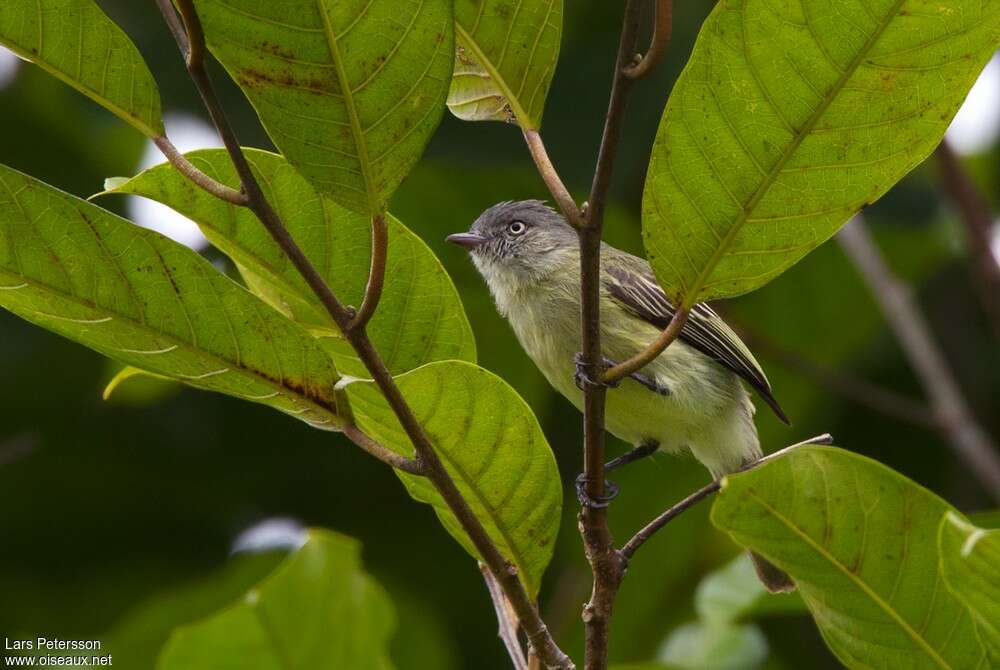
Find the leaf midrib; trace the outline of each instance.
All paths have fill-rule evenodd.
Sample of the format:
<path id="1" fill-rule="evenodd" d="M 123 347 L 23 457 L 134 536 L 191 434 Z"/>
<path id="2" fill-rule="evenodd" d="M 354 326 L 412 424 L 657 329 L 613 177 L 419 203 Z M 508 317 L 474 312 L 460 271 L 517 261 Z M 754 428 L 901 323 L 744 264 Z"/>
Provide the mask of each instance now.
<path id="1" fill-rule="evenodd" d="M 748 488 L 744 490 L 745 494 L 756 502 L 817 553 L 840 571 L 858 586 L 860 590 L 889 615 L 892 620 L 936 663 L 945 670 L 951 670 L 951 666 L 942 658 L 926 639 L 919 634 L 885 601 L 865 582 L 857 575 L 851 571 L 811 537 L 752 490 Z"/>
<path id="2" fill-rule="evenodd" d="M 77 296 L 65 292 L 21 274 L 0 268 L 0 274 L 16 277 L 28 284 L 30 288 L 82 306 L 88 309 L 114 317 L 138 331 L 158 337 L 171 343 L 181 350 L 200 355 L 255 379 L 264 385 L 282 392 L 287 396 L 293 396 L 306 403 L 322 414 L 327 415 L 335 420 L 338 418 L 335 411 L 318 403 L 313 399 L 273 380 L 238 362 L 232 361 L 201 348 L 196 347 L 170 334 L 150 328 L 147 324 L 136 322 L 134 318 L 91 303 Z M 189 380 L 172 376 L 169 378 L 191 386 Z M 160 375 L 164 373 L 152 373 Z"/>
<path id="3" fill-rule="evenodd" d="M 756 207 L 774 184 L 784 168 L 804 140 L 808 136 L 847 83 L 855 74 L 861 63 L 879 39 L 907 0 L 896 0 L 892 7 L 883 20 L 841 74 L 837 81 L 799 131 L 794 136 L 788 147 L 741 210 L 739 215 L 718 245 L 701 272 L 689 288 L 683 302 L 684 308 L 690 308 L 699 301 L 699 294 L 702 288 L 753 212 Z M 748 69 L 753 67 L 748 58 Z M 746 27 L 744 6 L 744 31 Z"/>
<path id="4" fill-rule="evenodd" d="M 324 6 L 324 0 L 316 0 L 318 10 L 323 22 L 324 32 L 335 68 L 342 96 L 347 109 L 352 133 L 357 151 L 358 159 L 364 182 L 368 202 L 369 214 L 376 215 L 382 208 L 371 171 L 366 140 L 355 103 L 354 96 L 340 53 L 336 35 L 334 32 Z"/>
<path id="5" fill-rule="evenodd" d="M 457 20 L 454 25 L 457 37 L 462 41 L 464 47 L 472 51 L 477 61 L 490 76 L 510 105 L 520 126 L 525 130 L 532 130 L 537 129 L 536 125 L 523 108 L 506 81 L 500 74 L 496 67 L 480 48 L 478 44 Z"/>

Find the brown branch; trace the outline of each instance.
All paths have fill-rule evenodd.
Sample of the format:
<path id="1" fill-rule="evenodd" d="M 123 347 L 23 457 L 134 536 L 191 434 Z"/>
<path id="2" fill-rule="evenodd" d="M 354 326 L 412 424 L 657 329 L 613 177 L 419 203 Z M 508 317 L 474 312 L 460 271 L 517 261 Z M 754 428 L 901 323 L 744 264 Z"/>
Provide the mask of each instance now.
<path id="1" fill-rule="evenodd" d="M 772 358 L 788 369 L 812 380 L 822 387 L 839 394 L 849 401 L 902 421 L 929 428 L 940 429 L 941 423 L 934 412 L 927 404 L 871 382 L 820 364 L 790 350 L 759 333 L 742 326 L 737 329 L 741 336 L 751 348 Z"/>
<path id="2" fill-rule="evenodd" d="M 672 0 L 657 0 L 655 4 L 655 16 L 653 33 L 651 37 L 651 42 L 646 54 L 641 59 L 625 68 L 624 75 L 631 79 L 639 79 L 649 74 L 663 58 L 671 38 L 672 30 L 672 17 L 673 5 Z"/>
<path id="3" fill-rule="evenodd" d="M 941 423 L 946 440 L 994 500 L 1000 501 L 1000 462 L 995 445 L 973 416 L 942 353 L 931 335 L 931 331 L 908 286 L 893 274 L 865 227 L 859 214 L 838 233 L 839 243 L 867 284 L 928 396 Z"/>
<path id="4" fill-rule="evenodd" d="M 639 24 L 640 0 L 627 0 L 608 107 L 583 227 L 578 229 L 581 281 L 581 334 L 583 361 L 592 371 L 604 368 L 600 322 L 601 260 L 601 242 L 606 202 L 624 121 L 627 94 L 634 80 L 623 74 L 635 54 Z M 583 506 L 580 516 L 580 529 L 586 554 L 593 573 L 593 585 L 590 599 L 584 607 L 583 616 L 585 627 L 585 669 L 590 670 L 605 670 L 607 666 L 610 621 L 617 592 L 624 574 L 626 562 L 616 548 L 608 525 L 607 508 Z M 584 475 L 587 496 L 598 500 L 605 496 L 605 414 L 606 386 L 586 384 L 584 389 Z"/>
<path id="5" fill-rule="evenodd" d="M 355 426 L 349 425 L 342 429 L 343 434 L 358 446 L 372 456 L 396 469 L 422 477 L 425 473 L 420 460 L 410 459 L 389 449 L 371 438 Z"/>
<path id="6" fill-rule="evenodd" d="M 995 338 L 1000 342 L 1000 261 L 992 251 L 992 231 L 994 224 L 991 208 L 945 139 L 936 150 L 943 185 L 945 190 L 958 209 L 973 259 L 975 282 L 983 308 L 990 322 Z"/>
<path id="7" fill-rule="evenodd" d="M 459 490 L 434 450 L 430 440 L 403 397 L 391 374 L 371 342 L 364 327 L 352 327 L 352 313 L 340 302 L 291 236 L 265 197 L 246 159 L 217 97 L 201 58 L 190 56 L 204 52 L 203 34 L 192 0 L 175 0 L 188 31 L 188 40 L 201 42 L 185 50 L 183 42 L 178 41 L 186 60 L 189 73 L 203 100 L 230 156 L 248 199 L 247 206 L 254 213 L 309 285 L 366 367 L 412 443 L 423 474 L 431 481 L 499 583 L 522 624 L 531 645 L 549 668 L 574 669 L 572 661 L 556 645 L 516 572 L 495 545 Z M 162 12 L 167 16 L 173 11 L 167 0 L 158 0 Z"/>
<path id="8" fill-rule="evenodd" d="M 636 551 L 653 535 L 675 518 L 692 507 L 699 502 L 720 489 L 722 481 L 716 480 L 697 490 L 659 515 L 640 530 L 622 547 L 621 553 L 626 561 L 630 560 Z M 832 444 L 832 437 L 828 434 L 823 434 L 784 448 L 741 468 L 736 472 L 743 472 L 753 469 L 782 456 L 793 450 L 806 445 Z"/>
<path id="9" fill-rule="evenodd" d="M 526 659 L 518 637 L 519 622 L 499 584 L 486 564 L 480 563 L 480 568 L 493 604 L 498 623 L 498 635 L 508 652 L 515 670 L 528 670 L 528 663 Z"/>
<path id="10" fill-rule="evenodd" d="M 630 358 L 606 370 L 602 379 L 605 384 L 612 384 L 640 370 L 659 356 L 680 334 L 689 316 L 690 310 L 685 308 L 678 308 L 675 312 L 668 325 L 660 334 L 646 349 Z"/>
<path id="11" fill-rule="evenodd" d="M 244 206 L 249 202 L 245 194 L 226 185 L 210 177 L 196 167 L 182 154 L 178 150 L 166 136 L 152 139 L 156 145 L 177 171 L 201 188 L 215 197 L 235 205 Z"/>
<path id="12" fill-rule="evenodd" d="M 388 247 L 388 232 L 384 214 L 379 214 L 372 217 L 371 228 L 371 257 L 369 275 L 362 304 L 349 325 L 350 330 L 365 328 L 374 314 L 381 297 L 384 285 Z"/>
<path id="13" fill-rule="evenodd" d="M 524 130 L 523 134 L 530 153 L 536 165 L 538 171 L 567 221 L 576 229 L 581 228 L 583 224 L 581 210 L 565 186 L 550 159 L 541 137 L 537 130 Z"/>

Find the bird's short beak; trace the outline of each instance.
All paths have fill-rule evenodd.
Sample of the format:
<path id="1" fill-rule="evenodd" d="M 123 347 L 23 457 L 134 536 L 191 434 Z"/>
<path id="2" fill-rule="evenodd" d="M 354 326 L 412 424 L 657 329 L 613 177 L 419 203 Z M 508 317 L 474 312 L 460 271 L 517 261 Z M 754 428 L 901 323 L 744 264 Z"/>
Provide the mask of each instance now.
<path id="1" fill-rule="evenodd" d="M 446 237 L 446 241 L 459 245 L 471 251 L 475 249 L 487 240 L 479 234 L 465 232 L 467 233 L 460 233 L 452 234 Z"/>

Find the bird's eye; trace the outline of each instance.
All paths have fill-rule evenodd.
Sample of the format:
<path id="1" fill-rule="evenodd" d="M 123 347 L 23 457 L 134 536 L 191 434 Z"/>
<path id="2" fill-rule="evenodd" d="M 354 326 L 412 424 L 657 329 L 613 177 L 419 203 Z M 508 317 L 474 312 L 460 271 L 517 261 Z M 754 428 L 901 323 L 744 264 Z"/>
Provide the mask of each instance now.
<path id="1" fill-rule="evenodd" d="M 524 223 L 520 221 L 514 221 L 509 224 L 508 229 L 509 232 L 514 235 L 520 235 L 524 233 L 526 229 L 526 227 Z"/>

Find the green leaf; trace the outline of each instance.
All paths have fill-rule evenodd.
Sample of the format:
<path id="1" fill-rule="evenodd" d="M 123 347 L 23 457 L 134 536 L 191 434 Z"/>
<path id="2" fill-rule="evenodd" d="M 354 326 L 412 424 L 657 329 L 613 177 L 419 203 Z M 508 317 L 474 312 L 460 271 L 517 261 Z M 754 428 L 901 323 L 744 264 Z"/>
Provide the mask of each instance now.
<path id="1" fill-rule="evenodd" d="M 950 591 L 967 606 L 973 617 L 980 637 L 987 649 L 988 667 L 1000 667 L 1000 530 L 989 530 L 972 525 L 958 514 L 949 511 L 940 522 L 938 541 L 943 577 Z"/>
<path id="2" fill-rule="evenodd" d="M 491 120 L 518 123 L 523 129 L 536 129 L 540 127 L 545 101 L 558 58 L 562 26 L 562 0 L 524 0 L 514 3 L 504 0 L 455 0 L 456 53 L 453 77 L 447 103 L 453 114 L 464 121 L 480 121 Z"/>
<path id="3" fill-rule="evenodd" d="M 472 509 L 502 553 L 516 566 L 530 595 L 537 595 L 543 572 L 550 561 L 559 524 L 562 490 L 555 459 L 538 423 L 527 404 L 504 381 L 487 370 L 463 361 L 434 362 L 396 378 L 399 388 L 431 440 L 436 451 Z M 345 387 L 359 427 L 393 451 L 412 457 L 412 447 L 401 426 L 372 382 L 355 382 Z M 474 557 L 476 550 L 436 490 L 423 478 L 397 472 L 413 498 L 432 505 L 448 532 Z"/>
<path id="4" fill-rule="evenodd" d="M 348 668 L 360 670 L 386 670 L 392 667 L 386 649 L 394 624 L 394 611 L 386 593 L 361 567 L 359 544 L 353 540 L 327 531 L 311 530 L 306 544 L 292 555 L 270 576 L 248 592 L 239 603 L 203 621 L 178 629 L 161 653 L 158 670 L 312 670 L 320 668 Z"/>
<path id="5" fill-rule="evenodd" d="M 836 448 L 802 447 L 750 471 L 726 477 L 712 509 L 713 523 L 793 576 L 829 647 L 849 668 L 977 668 L 985 653 L 967 609 L 946 587 L 940 573 L 937 539 L 939 519 L 953 508 L 929 491 L 873 460 Z"/>
<path id="6" fill-rule="evenodd" d="M 37 64 L 50 73 L 100 104 L 149 137 L 156 137 L 164 134 L 157 86 L 141 55 L 125 33 L 91 0 L 3 0 L 3 10 L 0 14 L 0 43 L 24 58 Z"/>
<path id="7" fill-rule="evenodd" d="M 659 653 L 660 660 L 679 670 L 752 670 L 761 666 L 768 655 L 768 646 L 766 638 L 757 626 L 750 624 L 734 625 L 729 623 L 711 622 L 693 622 L 679 627 L 668 637 Z"/>
<path id="8" fill-rule="evenodd" d="M 877 199 L 934 149 L 980 71 L 1000 44 L 1000 14 L 992 4 L 973 0 L 932 3 L 921 0 L 860 0 L 851 4 L 821 0 L 730 0 L 718 3 L 705 23 L 686 68 L 676 84 L 662 118 L 649 165 L 643 204 L 643 227 L 649 258 L 669 295 L 688 306 L 703 300 L 742 294 L 763 285 L 828 238 L 855 212 Z"/>
<path id="9" fill-rule="evenodd" d="M 196 5 L 203 23 L 209 48 L 247 95 L 276 146 L 320 191 L 330 194 L 335 201 L 358 212 L 373 214 L 383 210 L 389 197 L 421 155 L 442 114 L 452 67 L 453 38 L 451 4 L 448 0 L 425 0 L 402 3 L 389 0 L 296 0 L 268 4 L 253 0 L 196 0 Z"/>
<path id="10" fill-rule="evenodd" d="M 340 399 L 332 387 L 339 378 L 329 358 L 311 336 L 220 273 L 205 259 L 183 246 L 5 166 L 0 166 L 0 306 L 34 323 L 124 363 L 179 380 L 192 386 L 266 404 L 315 426 L 330 429 L 337 427 Z"/>
<path id="11" fill-rule="evenodd" d="M 162 202 L 197 222 L 208 239 L 237 263 L 250 288 L 264 300 L 312 330 L 333 353 L 339 371 L 356 376 L 368 375 L 304 280 L 251 212 L 214 198 L 183 177 L 170 164 L 161 164 L 115 186 L 110 192 L 137 194 Z M 435 360 L 456 359 L 474 361 L 476 356 L 474 337 L 457 292 L 444 268 L 423 241 L 390 215 L 387 278 L 383 296 L 367 331 L 394 375 Z M 290 232 L 342 301 L 359 306 L 364 293 L 370 257 L 370 226 L 367 217 L 349 211 L 317 193 L 280 155 L 248 148 L 246 154 L 265 193 Z M 238 180 L 227 153 L 219 148 L 186 154 L 197 167 L 218 180 L 237 188 Z"/>

